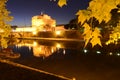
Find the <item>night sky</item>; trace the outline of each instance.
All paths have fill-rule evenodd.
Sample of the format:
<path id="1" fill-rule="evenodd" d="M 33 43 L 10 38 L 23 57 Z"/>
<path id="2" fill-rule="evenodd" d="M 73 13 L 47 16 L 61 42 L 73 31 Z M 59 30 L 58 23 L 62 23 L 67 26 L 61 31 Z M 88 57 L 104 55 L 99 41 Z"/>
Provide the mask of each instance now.
<path id="1" fill-rule="evenodd" d="M 56 20 L 57 24 L 64 24 L 69 23 L 70 20 L 76 17 L 75 15 L 78 10 L 82 9 L 86 9 L 88 5 L 88 2 L 91 0 L 68 0 L 67 6 L 61 7 L 63 8 L 58 7 L 57 2 L 52 1 L 48 0 L 8 0 L 7 4 L 7 8 L 11 13 L 10 15 L 14 17 L 13 21 L 9 24 L 20 26 L 30 26 L 31 24 L 31 19 L 33 16 L 41 14 L 41 12 L 42 12 L 49 15 L 50 16 L 54 19 Z"/>

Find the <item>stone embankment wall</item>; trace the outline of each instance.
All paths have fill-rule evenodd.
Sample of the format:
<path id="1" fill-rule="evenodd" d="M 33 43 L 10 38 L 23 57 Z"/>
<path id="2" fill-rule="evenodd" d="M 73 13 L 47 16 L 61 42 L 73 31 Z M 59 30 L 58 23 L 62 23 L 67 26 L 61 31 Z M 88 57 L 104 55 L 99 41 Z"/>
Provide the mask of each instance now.
<path id="1" fill-rule="evenodd" d="M 59 38 L 72 39 L 78 39 L 83 40 L 83 36 L 81 32 L 77 30 L 68 30 L 64 31 L 41 31 L 35 34 L 34 34 L 31 32 L 12 32 L 10 35 L 10 37 L 15 38 L 31 38 L 31 39 L 35 37 L 36 38 Z M 103 33 L 101 38 L 102 42 L 106 42 L 109 38 L 109 34 L 110 34 L 108 31 L 107 33 Z"/>
<path id="2" fill-rule="evenodd" d="M 82 35 L 79 31 L 73 30 L 69 31 L 51 31 L 53 32 L 49 31 L 45 32 L 44 31 L 42 32 L 38 32 L 37 37 L 46 38 L 64 38 L 77 39 L 81 39 L 82 37 Z"/>
<path id="3" fill-rule="evenodd" d="M 70 39 L 68 38 L 73 39 L 82 39 L 82 35 L 79 31 L 75 30 L 70 30 L 68 31 L 41 31 L 36 34 L 34 34 L 31 32 L 12 32 L 10 35 L 10 37 L 15 37 L 20 38 L 24 37 L 22 38 L 27 37 L 34 37 L 47 38 L 66 38 Z"/>

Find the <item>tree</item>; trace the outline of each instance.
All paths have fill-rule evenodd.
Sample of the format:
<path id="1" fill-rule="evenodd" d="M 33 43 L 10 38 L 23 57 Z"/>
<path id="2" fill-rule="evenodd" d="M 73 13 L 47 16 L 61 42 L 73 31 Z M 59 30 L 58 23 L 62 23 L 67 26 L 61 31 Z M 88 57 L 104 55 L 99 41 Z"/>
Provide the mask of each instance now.
<path id="1" fill-rule="evenodd" d="M 12 29 L 15 29 L 19 26 L 16 25 L 11 26 Z"/>
<path id="2" fill-rule="evenodd" d="M 111 19 L 108 23 L 108 24 L 114 26 L 112 27 L 116 27 L 118 22 L 119 22 L 120 18 L 120 13 L 118 13 L 120 7 L 116 8 L 111 10 Z"/>
<path id="3" fill-rule="evenodd" d="M 0 32 L 1 30 L 2 34 L 0 34 L 0 39 L 2 48 L 3 47 L 7 47 L 7 43 L 5 39 L 3 38 L 8 37 L 9 33 L 10 35 L 11 28 L 9 24 L 6 24 L 13 19 L 11 18 L 13 17 L 9 16 L 10 12 L 6 9 L 6 4 L 7 0 L 0 0 Z"/>
<path id="4" fill-rule="evenodd" d="M 67 29 L 72 29 L 77 30 L 81 27 L 80 26 L 78 22 L 78 20 L 79 19 L 75 18 L 71 20 L 70 20 L 68 24 L 65 25 L 66 30 Z"/>
<path id="5" fill-rule="evenodd" d="M 98 45 L 102 46 L 100 38 L 102 37 L 100 33 L 100 31 L 98 27 L 98 26 L 93 25 L 93 23 L 94 19 L 93 21 L 94 17 L 98 22 L 100 24 L 104 21 L 106 23 L 110 21 L 111 17 L 111 10 L 115 9 L 116 7 L 117 9 L 119 4 L 120 6 L 120 0 L 91 0 L 89 3 L 89 5 L 87 9 L 85 10 L 79 10 L 76 14 L 78 17 L 78 23 L 82 23 L 80 24 L 84 27 L 84 31 L 83 34 L 85 42 L 85 46 L 89 43 L 91 43 L 93 47 L 98 44 Z M 114 33 L 110 35 L 112 35 L 112 39 L 110 36 L 110 41 L 108 42 L 118 42 L 115 40 L 118 40 L 118 38 L 120 35 L 120 25 L 118 26 L 117 24 L 117 26 L 113 32 Z M 67 4 L 67 0 L 59 0 L 58 3 L 59 6 L 61 7 Z M 90 23 L 87 22 L 90 21 Z"/>
<path id="6" fill-rule="evenodd" d="M 98 25 L 96 25 L 95 26 L 94 21 L 97 21 L 100 25 L 103 22 L 108 23 L 111 19 L 111 12 L 112 10 L 117 8 L 118 9 L 120 4 L 120 0 L 91 0 L 89 3 L 89 4 L 88 8 L 83 10 L 79 10 L 76 14 L 78 17 L 78 23 L 84 27 L 84 31 L 83 34 L 85 42 L 85 46 L 87 46 L 88 43 L 91 43 L 93 47 L 98 44 L 98 45 L 102 46 L 101 41 L 101 37 L 102 37 L 100 33 L 101 33 L 98 27 Z M 6 23 L 12 19 L 12 17 L 8 15 L 11 13 L 6 9 L 6 4 L 7 0 L 1 0 L 0 3 L 1 4 L 0 7 L 0 30 L 3 30 L 4 31 L 4 35 L 1 35 L 1 41 L 3 41 L 4 37 L 8 37 L 8 35 L 10 32 L 10 25 L 9 25 Z M 108 41 L 108 43 L 111 42 L 117 42 L 120 36 L 120 25 L 117 24 L 112 33 L 110 36 L 110 41 Z M 67 1 L 69 0 L 58 0 L 58 5 L 61 7 L 65 5 L 67 5 Z"/>

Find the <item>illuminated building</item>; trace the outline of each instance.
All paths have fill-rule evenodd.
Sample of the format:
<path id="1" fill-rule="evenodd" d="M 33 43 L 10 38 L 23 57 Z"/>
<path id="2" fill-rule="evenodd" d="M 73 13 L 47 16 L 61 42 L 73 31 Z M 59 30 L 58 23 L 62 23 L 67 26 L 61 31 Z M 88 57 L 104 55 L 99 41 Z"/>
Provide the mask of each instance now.
<path id="1" fill-rule="evenodd" d="M 37 15 L 32 17 L 31 24 L 32 27 L 21 27 L 17 28 L 11 32 L 29 32 L 33 34 L 35 36 L 36 36 L 38 32 L 43 31 L 53 31 L 54 32 L 55 30 L 55 33 L 57 36 L 61 35 L 61 31 L 64 31 L 65 30 L 64 25 L 56 25 L 56 20 L 52 19 L 51 17 L 46 14 L 40 14 L 42 15 Z"/>
<path id="2" fill-rule="evenodd" d="M 33 16 L 32 19 L 32 27 L 35 28 L 40 31 L 50 31 L 54 30 L 54 29 L 56 25 L 56 21 L 49 16 L 45 14 L 40 14 L 42 15 Z"/>
<path id="3" fill-rule="evenodd" d="M 27 32 L 32 32 L 45 31 L 51 31 L 55 30 L 56 24 L 56 20 L 52 19 L 51 17 L 46 14 L 40 14 L 42 15 L 33 16 L 31 21 L 32 25 L 32 27 L 24 27 L 20 28 L 22 27 L 16 28 L 17 29 L 13 31 L 20 32 L 22 31 Z"/>

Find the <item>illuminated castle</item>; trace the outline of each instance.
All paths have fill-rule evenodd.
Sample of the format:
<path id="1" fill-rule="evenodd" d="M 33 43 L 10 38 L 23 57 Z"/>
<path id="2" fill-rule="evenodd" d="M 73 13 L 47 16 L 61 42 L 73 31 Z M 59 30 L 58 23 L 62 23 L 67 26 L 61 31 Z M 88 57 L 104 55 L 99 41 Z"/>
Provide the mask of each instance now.
<path id="1" fill-rule="evenodd" d="M 15 28 L 17 29 L 13 31 L 20 32 L 31 32 L 36 33 L 40 31 L 56 31 L 60 30 L 58 31 L 65 30 L 63 24 L 61 27 L 60 25 L 56 27 L 56 20 L 52 19 L 51 17 L 46 14 L 42 14 L 41 12 L 41 15 L 37 15 L 32 17 L 31 24 L 32 22 L 31 26 L 32 24 L 32 27 L 23 27 L 19 28 L 21 27 L 17 28 Z"/>
<path id="2" fill-rule="evenodd" d="M 56 20 L 52 19 L 51 17 L 46 14 L 42 14 L 41 12 L 41 15 L 33 16 L 32 19 L 32 28 L 35 28 L 39 31 L 44 31 L 42 30 L 49 31 L 54 30 L 54 29 L 56 26 Z"/>

